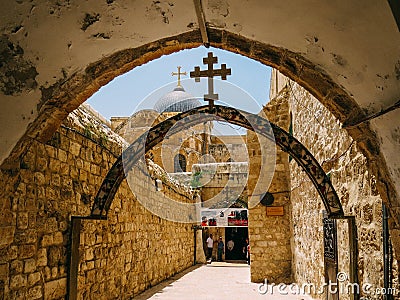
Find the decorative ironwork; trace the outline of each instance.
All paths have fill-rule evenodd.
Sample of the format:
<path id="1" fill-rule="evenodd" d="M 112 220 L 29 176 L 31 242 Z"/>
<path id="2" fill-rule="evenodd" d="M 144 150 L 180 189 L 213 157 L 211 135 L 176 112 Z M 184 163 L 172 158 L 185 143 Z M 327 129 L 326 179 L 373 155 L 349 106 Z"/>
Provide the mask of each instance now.
<path id="1" fill-rule="evenodd" d="M 331 260 L 334 262 L 338 261 L 337 260 L 337 235 L 336 224 L 336 220 L 325 217 L 324 219 L 323 217 L 323 222 L 324 244 L 324 257 Z"/>
<path id="2" fill-rule="evenodd" d="M 218 99 L 218 94 L 214 94 L 214 87 L 213 76 L 221 76 L 222 81 L 227 79 L 227 75 L 231 75 L 231 68 L 227 69 L 225 64 L 221 64 L 221 69 L 214 69 L 212 66 L 218 62 L 218 58 L 213 56 L 213 52 L 209 52 L 207 57 L 203 58 L 203 64 L 209 65 L 207 70 L 200 70 L 200 66 L 196 66 L 192 72 L 190 72 L 190 77 L 195 78 L 195 82 L 199 82 L 201 77 L 208 77 L 208 94 L 204 94 L 204 99 L 209 102 L 209 106 L 211 107 L 214 105 L 214 101 Z"/>
<path id="3" fill-rule="evenodd" d="M 229 123 L 241 126 L 245 128 L 256 132 L 275 142 L 282 150 L 290 154 L 297 163 L 302 167 L 313 183 L 322 199 L 329 218 L 339 218 L 344 216 L 344 214 L 339 198 L 330 180 L 321 167 L 318 162 L 303 144 L 278 126 L 257 115 L 253 114 L 230 107 L 220 106 L 217 105 L 212 107 L 206 106 L 195 108 L 189 111 L 178 114 L 162 122 L 151 128 L 149 132 L 144 134 L 131 144 L 117 160 L 111 168 L 103 182 L 95 199 L 91 212 L 93 216 L 106 216 L 116 192 L 123 179 L 125 178 L 124 167 L 128 170 L 142 157 L 140 155 L 148 151 L 153 147 L 162 141 L 167 133 L 173 134 L 191 126 L 207 121 L 211 121 L 215 117 L 220 117 Z M 186 122 L 177 122 L 184 118 Z"/>

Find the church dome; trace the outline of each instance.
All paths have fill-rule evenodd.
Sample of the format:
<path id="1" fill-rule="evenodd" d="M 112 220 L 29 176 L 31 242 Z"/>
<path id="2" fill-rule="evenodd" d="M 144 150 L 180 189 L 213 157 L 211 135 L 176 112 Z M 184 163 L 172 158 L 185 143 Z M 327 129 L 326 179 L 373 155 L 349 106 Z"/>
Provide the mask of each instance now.
<path id="1" fill-rule="evenodd" d="M 201 102 L 193 97 L 192 95 L 186 92 L 182 86 L 177 86 L 173 91 L 168 93 L 160 98 L 157 102 L 154 107 L 155 110 L 160 113 L 167 112 L 183 112 L 201 106 Z"/>

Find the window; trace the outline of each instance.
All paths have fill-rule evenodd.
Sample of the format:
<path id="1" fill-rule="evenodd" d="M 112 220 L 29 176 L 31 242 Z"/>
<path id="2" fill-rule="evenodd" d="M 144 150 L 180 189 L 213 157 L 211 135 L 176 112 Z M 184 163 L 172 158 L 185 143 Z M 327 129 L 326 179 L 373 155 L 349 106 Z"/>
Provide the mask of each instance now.
<path id="1" fill-rule="evenodd" d="M 174 171 L 175 173 L 182 172 L 186 172 L 186 160 L 185 156 L 181 154 L 177 154 L 174 159 Z"/>

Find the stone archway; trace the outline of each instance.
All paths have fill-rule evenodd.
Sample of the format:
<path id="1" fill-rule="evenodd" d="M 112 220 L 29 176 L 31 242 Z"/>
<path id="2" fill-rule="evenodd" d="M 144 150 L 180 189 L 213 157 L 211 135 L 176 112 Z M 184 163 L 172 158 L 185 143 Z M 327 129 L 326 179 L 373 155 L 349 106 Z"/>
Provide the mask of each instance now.
<path id="1" fill-rule="evenodd" d="M 120 185 L 125 178 L 125 169 L 131 169 L 137 161 L 141 158 L 141 154 L 150 150 L 162 141 L 167 134 L 179 132 L 183 126 L 186 128 L 202 122 L 211 120 L 214 116 L 219 117 L 232 124 L 241 126 L 249 130 L 256 132 L 273 141 L 284 151 L 290 154 L 293 158 L 303 169 L 309 177 L 316 188 L 323 201 L 328 217 L 333 218 L 344 218 L 344 213 L 339 198 L 329 178 L 312 154 L 296 139 L 278 126 L 257 115 L 229 107 L 221 106 L 203 106 L 179 114 L 164 121 L 151 128 L 148 133 L 145 133 L 130 145 L 117 160 L 109 171 L 100 188 L 94 201 L 90 217 L 97 218 L 107 218 L 107 214 L 116 193 Z M 185 119 L 185 123 L 177 121 Z M 168 131 L 172 128 L 172 132 Z"/>
<path id="2" fill-rule="evenodd" d="M 100 88 L 116 77 L 138 66 L 167 54 L 202 45 L 200 31 L 192 31 L 168 37 L 134 48 L 126 49 L 115 53 L 89 65 L 85 70 L 75 73 L 65 80 L 59 81 L 50 87 L 42 89 L 42 96 L 38 109 L 38 117 L 32 123 L 14 148 L 11 154 L 2 164 L 2 168 L 14 168 L 19 156 L 27 151 L 33 139 L 44 142 L 49 139 L 69 113 L 75 109 Z M 219 48 L 243 55 L 275 68 L 285 75 L 301 85 L 312 94 L 342 123 L 358 115 L 364 115 L 364 113 L 351 96 L 331 78 L 313 63 L 300 54 L 292 51 L 249 39 L 225 30 L 208 28 L 210 45 Z M 377 178 L 377 188 L 383 200 L 390 208 L 391 213 L 395 216 L 397 207 L 398 197 L 385 160 L 380 150 L 378 139 L 367 122 L 353 127 L 346 128 L 370 163 L 369 167 L 371 171 Z M 392 229 L 400 227 L 399 220 L 395 218 L 391 218 Z"/>

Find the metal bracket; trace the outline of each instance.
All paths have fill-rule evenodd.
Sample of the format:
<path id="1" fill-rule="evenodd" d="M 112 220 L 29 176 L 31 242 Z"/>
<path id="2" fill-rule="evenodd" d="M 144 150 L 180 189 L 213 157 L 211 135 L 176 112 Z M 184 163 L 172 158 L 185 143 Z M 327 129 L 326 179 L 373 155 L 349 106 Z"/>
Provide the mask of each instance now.
<path id="1" fill-rule="evenodd" d="M 196 14 L 198 19 L 198 23 L 202 39 L 203 43 L 206 48 L 208 48 L 210 47 L 210 43 L 209 43 L 207 31 L 206 26 L 205 16 L 201 1 L 202 0 L 194 0 L 194 4 L 196 12 Z"/>

